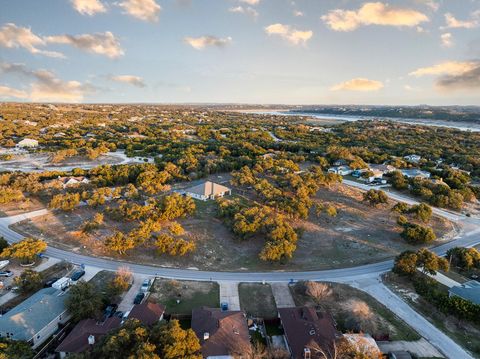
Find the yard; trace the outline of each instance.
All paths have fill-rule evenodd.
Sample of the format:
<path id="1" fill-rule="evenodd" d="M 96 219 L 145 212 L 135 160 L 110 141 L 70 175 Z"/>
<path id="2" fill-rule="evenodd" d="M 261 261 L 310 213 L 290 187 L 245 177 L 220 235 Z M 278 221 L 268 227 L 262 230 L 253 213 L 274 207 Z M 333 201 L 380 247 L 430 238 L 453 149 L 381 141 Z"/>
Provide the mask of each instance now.
<path id="1" fill-rule="evenodd" d="M 266 319 L 273 319 L 277 318 L 277 309 L 271 287 L 269 284 L 253 283 L 240 283 L 238 287 L 240 303 L 240 307 L 250 316 Z"/>
<path id="2" fill-rule="evenodd" d="M 80 229 L 84 222 L 91 219 L 96 212 L 102 212 L 102 208 L 93 209 L 85 205 L 67 213 L 58 211 L 12 225 L 14 229 L 26 235 L 45 239 L 50 245 L 83 254 L 118 258 L 130 262 L 135 262 L 166 267 L 189 268 L 203 270 L 259 271 L 280 270 L 316 270 L 354 266 L 375 262 L 393 257 L 403 251 L 417 248 L 406 243 L 399 235 L 400 228 L 396 223 L 396 216 L 390 212 L 393 202 L 378 208 L 371 207 L 361 201 L 363 192 L 343 185 L 321 189 L 317 194 L 315 201 L 336 206 L 338 213 L 336 217 L 330 217 L 323 213 L 317 215 L 312 207 L 308 220 L 296 220 L 293 224 L 299 233 L 296 252 L 291 260 L 281 263 L 270 263 L 261 261 L 258 256 L 264 244 L 264 239 L 260 237 L 244 240 L 237 238 L 222 220 L 217 217 L 217 204 L 213 201 L 195 201 L 197 209 L 195 214 L 177 221 L 186 229 L 185 237 L 196 244 L 196 252 L 182 257 L 160 255 L 150 247 L 140 246 L 121 256 L 106 250 L 102 240 L 116 229 L 128 232 L 136 223 L 117 222 L 105 215 L 105 226 L 91 234 L 83 234 Z M 435 217 L 431 220 L 431 224 L 439 238 L 443 236 L 448 239 L 454 231 L 451 223 Z"/>
<path id="3" fill-rule="evenodd" d="M 190 316 L 193 309 L 203 306 L 217 308 L 220 306 L 219 297 L 219 285 L 215 282 L 180 281 L 160 278 L 156 279 L 151 289 L 151 294 L 148 300 L 163 304 L 166 308 L 166 313 L 175 315 Z"/>
<path id="4" fill-rule="evenodd" d="M 318 306 L 318 310 L 330 312 L 337 323 L 337 328 L 343 332 L 362 332 L 370 334 L 378 339 L 399 340 L 405 340 L 410 341 L 420 339 L 420 335 L 379 302 L 369 295 L 357 289 L 344 284 L 324 282 L 329 288 L 318 303 L 310 296 L 305 291 L 305 282 L 299 282 L 290 287 L 296 305 Z"/>
<path id="5" fill-rule="evenodd" d="M 383 277 L 384 282 L 389 288 L 400 296 L 411 306 L 434 325 L 463 347 L 471 352 L 476 358 L 480 358 L 480 326 L 476 325 L 457 319 L 452 316 L 443 314 L 434 306 L 417 294 L 411 282 L 407 278 L 399 276 L 390 272 Z M 447 291 L 446 287 L 443 288 Z"/>

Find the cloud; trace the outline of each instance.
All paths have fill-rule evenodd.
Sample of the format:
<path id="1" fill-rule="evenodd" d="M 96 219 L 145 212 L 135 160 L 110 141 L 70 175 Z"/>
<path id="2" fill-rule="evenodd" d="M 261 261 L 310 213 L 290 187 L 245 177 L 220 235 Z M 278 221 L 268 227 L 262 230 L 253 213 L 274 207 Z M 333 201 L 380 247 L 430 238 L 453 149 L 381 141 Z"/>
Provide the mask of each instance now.
<path id="1" fill-rule="evenodd" d="M 30 70 L 23 64 L 0 63 L 0 70 L 5 73 L 10 73 L 19 75 L 34 80 L 30 85 L 30 91 L 26 97 L 32 101 L 72 102 L 80 102 L 83 100 L 85 93 L 94 92 L 95 88 L 88 84 L 83 84 L 77 81 L 64 81 L 56 77 L 54 73 L 50 71 L 41 69 L 39 70 Z"/>
<path id="2" fill-rule="evenodd" d="M 440 77 L 436 82 L 436 87 L 441 90 L 463 90 L 480 89 L 480 60 L 475 67 L 460 74 L 452 75 L 448 75 Z"/>
<path id="3" fill-rule="evenodd" d="M 111 32 L 107 31 L 108 32 L 102 33 L 75 35 L 65 35 L 49 36 L 45 38 L 46 43 L 63 44 L 70 45 L 84 51 L 101 55 L 111 58 L 117 58 L 125 54 L 118 40 Z"/>
<path id="4" fill-rule="evenodd" d="M 300 17 L 304 16 L 304 13 L 302 11 L 298 10 L 294 10 L 293 13 L 294 16 L 296 17 Z"/>
<path id="5" fill-rule="evenodd" d="M 86 15 L 92 16 L 98 13 L 103 13 L 107 11 L 106 7 L 105 7 L 101 1 L 97 0 L 71 0 L 73 8 L 78 12 L 81 14 Z"/>
<path id="6" fill-rule="evenodd" d="M 442 29 L 453 28 L 460 28 L 471 29 L 480 26 L 480 11 L 475 11 L 477 12 L 472 13 L 472 16 L 470 20 L 459 20 L 454 17 L 451 13 L 446 13 L 445 16 L 446 26 L 442 27 Z"/>
<path id="7" fill-rule="evenodd" d="M 420 68 L 414 71 L 409 73 L 410 76 L 420 77 L 430 75 L 442 75 L 457 76 L 475 69 L 478 65 L 478 61 L 468 61 L 464 62 L 454 61 L 447 61 L 432 66 Z"/>
<path id="8" fill-rule="evenodd" d="M 255 5 L 259 4 L 260 0 L 240 0 L 240 2 L 247 3 L 245 4 L 251 5 Z"/>
<path id="9" fill-rule="evenodd" d="M 36 35 L 32 32 L 30 28 L 22 27 L 18 27 L 12 23 L 6 23 L 0 30 L 0 46 L 8 48 L 23 48 L 33 54 L 39 54 L 51 57 L 59 58 L 63 58 L 65 56 L 63 54 L 56 52 L 42 50 L 37 47 L 45 46 L 46 44 L 44 39 Z"/>
<path id="10" fill-rule="evenodd" d="M 235 13 L 245 14 L 250 16 L 254 18 L 258 17 L 259 13 L 254 8 L 250 7 L 236 6 L 238 7 L 233 7 L 229 9 L 230 12 Z"/>
<path id="11" fill-rule="evenodd" d="M 19 90 L 5 86 L 0 85 L 0 98 L 18 98 L 23 99 L 28 98 L 28 93 L 24 91 L 20 90 Z"/>
<path id="12" fill-rule="evenodd" d="M 212 47 L 223 48 L 232 42 L 232 37 L 220 38 L 215 36 L 207 35 L 208 36 L 195 37 L 185 37 L 184 42 L 196 49 L 201 50 L 207 47 Z"/>
<path id="13" fill-rule="evenodd" d="M 305 31 L 298 30 L 294 28 L 289 25 L 285 25 L 278 23 L 265 27 L 265 32 L 269 35 L 277 35 L 281 37 L 291 43 L 295 45 L 304 44 L 313 36 L 313 32 L 309 30 Z"/>
<path id="14" fill-rule="evenodd" d="M 450 33 L 445 33 L 440 36 L 442 46 L 445 47 L 451 47 L 454 45 L 453 40 L 452 34 Z"/>
<path id="15" fill-rule="evenodd" d="M 343 90 L 354 91 L 361 91 L 365 92 L 372 91 L 378 91 L 384 87 L 383 83 L 379 81 L 362 78 L 355 78 L 348 81 L 343 82 L 335 85 L 329 90 L 334 91 L 339 91 Z"/>
<path id="16" fill-rule="evenodd" d="M 438 11 L 440 5 L 437 1 L 431 0 L 418 0 L 416 1 L 425 5 L 430 8 L 430 9 L 434 11 Z"/>
<path id="17" fill-rule="evenodd" d="M 327 15 L 323 15 L 321 18 L 332 30 L 339 31 L 352 31 L 363 25 L 401 26 L 414 27 L 423 22 L 429 21 L 428 17 L 424 14 L 415 10 L 406 8 L 395 7 L 379 2 L 364 3 L 357 11 L 349 10 L 337 9 L 330 11 Z"/>
<path id="18" fill-rule="evenodd" d="M 142 78 L 138 76 L 128 75 L 118 75 L 116 76 L 111 76 L 110 79 L 117 82 L 127 83 L 132 85 L 138 87 L 142 88 L 146 86 L 143 79 Z"/>
<path id="19" fill-rule="evenodd" d="M 157 4 L 155 0 L 124 0 L 118 5 L 125 10 L 126 13 L 140 20 L 150 22 L 154 22 L 158 21 L 158 15 L 161 10 L 161 5 Z"/>

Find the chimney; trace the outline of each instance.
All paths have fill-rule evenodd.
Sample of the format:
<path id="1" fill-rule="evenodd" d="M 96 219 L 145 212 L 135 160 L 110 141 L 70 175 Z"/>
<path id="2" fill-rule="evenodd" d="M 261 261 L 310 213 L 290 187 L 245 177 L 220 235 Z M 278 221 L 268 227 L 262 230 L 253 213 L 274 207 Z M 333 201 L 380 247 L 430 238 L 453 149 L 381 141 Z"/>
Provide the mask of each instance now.
<path id="1" fill-rule="evenodd" d="M 203 338 L 205 342 L 206 341 L 209 339 L 209 333 L 208 332 L 204 332 Z"/>
<path id="2" fill-rule="evenodd" d="M 88 343 L 91 347 L 92 346 L 95 344 L 95 339 L 94 335 L 89 335 L 88 338 Z"/>
<path id="3" fill-rule="evenodd" d="M 309 348 L 304 348 L 304 359 L 311 359 L 311 352 Z"/>

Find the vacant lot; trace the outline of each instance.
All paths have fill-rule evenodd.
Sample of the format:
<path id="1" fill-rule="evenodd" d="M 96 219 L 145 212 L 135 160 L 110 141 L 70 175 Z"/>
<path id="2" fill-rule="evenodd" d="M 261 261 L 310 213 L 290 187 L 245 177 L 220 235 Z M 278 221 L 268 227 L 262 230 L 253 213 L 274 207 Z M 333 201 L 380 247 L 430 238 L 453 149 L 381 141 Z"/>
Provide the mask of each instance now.
<path id="1" fill-rule="evenodd" d="M 473 353 L 476 358 L 480 358 L 480 326 L 459 320 L 452 316 L 446 315 L 441 312 L 434 306 L 417 294 L 411 282 L 407 278 L 399 276 L 391 272 L 384 276 L 384 283 L 393 291 L 399 295 L 417 311 L 429 320 L 433 324 L 458 343 L 463 347 Z M 445 286 L 444 291 L 448 290 Z"/>
<path id="2" fill-rule="evenodd" d="M 166 279 L 156 279 L 152 288 L 149 300 L 157 302 L 166 306 L 166 312 L 170 314 L 187 315 L 191 315 L 192 309 L 203 306 L 217 308 L 220 306 L 219 297 L 219 285 L 214 282 L 181 281 Z"/>
<path id="3" fill-rule="evenodd" d="M 265 319 L 273 319 L 277 318 L 277 309 L 271 287 L 269 284 L 252 283 L 240 283 L 238 287 L 241 309 L 245 311 L 249 316 L 262 318 Z"/>
<path id="4" fill-rule="evenodd" d="M 178 221 L 186 230 L 186 237 L 196 243 L 197 251 L 184 257 L 173 257 L 166 255 L 159 255 L 151 248 L 140 247 L 128 252 L 122 259 L 130 261 L 169 267 L 183 267 L 210 270 L 257 270 L 262 271 L 275 270 L 309 270 L 335 268 L 365 264 L 392 257 L 407 249 L 416 249 L 399 237 L 400 228 L 396 223 L 396 216 L 390 212 L 393 202 L 379 207 L 371 207 L 361 201 L 363 192 L 343 185 L 338 185 L 328 189 L 320 189 L 315 200 L 319 203 L 336 206 L 338 213 L 337 217 L 330 217 L 323 213 L 318 216 L 313 208 L 308 219 L 295 221 L 294 225 L 299 231 L 299 239 L 294 257 L 286 263 L 271 264 L 262 261 L 257 257 L 264 244 L 264 239 L 259 237 L 246 240 L 242 240 L 236 237 L 217 215 L 217 204 L 213 201 L 195 201 L 197 208 L 196 214 Z M 130 230 L 136 223 L 121 223 L 113 221 L 105 214 L 105 226 L 91 234 L 82 234 L 80 228 L 85 221 L 91 219 L 96 211 L 103 211 L 84 206 L 67 213 L 57 212 L 13 225 L 15 229 L 25 234 L 46 239 L 52 245 L 81 253 L 121 258 L 107 251 L 103 245 L 103 238 L 113 233 L 113 229 Z M 435 218 L 430 222 L 439 238 L 453 230 L 452 224 L 439 218 Z"/>
<path id="5" fill-rule="evenodd" d="M 29 198 L 18 202 L 13 202 L 5 204 L 0 204 L 0 217 L 12 216 L 24 213 L 41 209 L 45 208 L 45 204 L 37 199 L 33 198 Z"/>
<path id="6" fill-rule="evenodd" d="M 331 313 L 337 323 L 337 328 L 343 332 L 362 332 L 370 334 L 378 339 L 383 338 L 387 338 L 391 340 L 415 340 L 420 339 L 420 336 L 404 322 L 384 306 L 368 294 L 344 284 L 324 282 L 330 288 L 316 301 L 306 293 L 306 283 L 300 282 L 290 287 L 296 305 L 317 306 L 319 311 L 326 311 Z"/>

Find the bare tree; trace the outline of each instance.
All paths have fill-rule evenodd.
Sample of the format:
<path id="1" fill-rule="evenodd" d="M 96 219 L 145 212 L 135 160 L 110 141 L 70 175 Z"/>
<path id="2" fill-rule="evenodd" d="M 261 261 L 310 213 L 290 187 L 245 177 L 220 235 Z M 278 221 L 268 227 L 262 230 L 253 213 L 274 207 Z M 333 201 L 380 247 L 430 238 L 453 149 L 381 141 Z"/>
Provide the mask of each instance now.
<path id="1" fill-rule="evenodd" d="M 305 284 L 306 288 L 305 290 L 306 294 L 310 296 L 318 305 L 321 301 L 326 299 L 331 296 L 333 292 L 331 288 L 328 284 L 324 283 L 317 282 L 311 281 L 307 281 Z"/>

